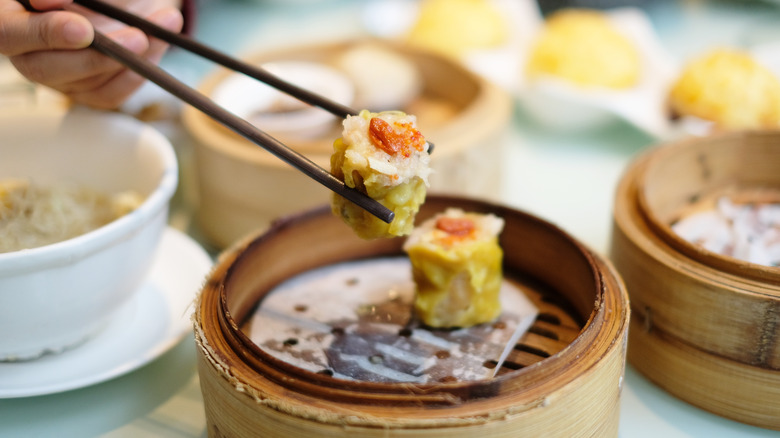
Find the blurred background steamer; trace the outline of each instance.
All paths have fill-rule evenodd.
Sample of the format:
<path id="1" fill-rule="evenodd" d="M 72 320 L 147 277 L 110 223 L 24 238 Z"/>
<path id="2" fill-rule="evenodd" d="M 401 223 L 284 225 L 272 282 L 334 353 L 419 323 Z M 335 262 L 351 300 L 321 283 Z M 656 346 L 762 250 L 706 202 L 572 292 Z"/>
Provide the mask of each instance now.
<path id="1" fill-rule="evenodd" d="M 780 430 L 780 358 L 778 322 L 780 318 L 780 269 L 707 248 L 697 241 L 690 241 L 673 229 L 673 225 L 697 211 L 705 211 L 722 198 L 743 206 L 777 206 L 780 199 L 780 152 L 778 131 L 733 132 L 683 140 L 650 149 L 635 159 L 622 178 L 616 194 L 610 256 L 626 282 L 633 308 L 627 360 L 638 370 L 659 386 L 685 401 L 727 418 L 765 428 Z M 699 224 L 700 233 L 717 232 L 713 222 Z M 761 231 L 776 235 L 777 228 L 766 227 Z M 754 243 L 761 243 L 757 235 Z"/>

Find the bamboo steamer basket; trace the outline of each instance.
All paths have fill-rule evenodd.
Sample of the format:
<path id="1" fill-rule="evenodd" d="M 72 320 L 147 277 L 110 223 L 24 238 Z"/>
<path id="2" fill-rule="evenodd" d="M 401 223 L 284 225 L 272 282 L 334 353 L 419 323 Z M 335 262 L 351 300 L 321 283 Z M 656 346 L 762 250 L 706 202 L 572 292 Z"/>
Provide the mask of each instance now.
<path id="1" fill-rule="evenodd" d="M 504 275 L 530 285 L 539 316 L 494 378 L 482 381 L 423 384 L 350 381 L 307 371 L 276 360 L 255 345 L 241 329 L 242 322 L 271 288 L 285 279 L 317 267 L 350 260 L 401 254 L 402 239 L 361 240 L 325 207 L 276 221 L 267 233 L 239 242 L 221 255 L 198 300 L 194 317 L 200 381 L 206 410 L 208 435 L 212 437 L 472 437 L 476 436 L 617 437 L 620 401 L 629 315 L 626 290 L 612 267 L 555 226 L 514 209 L 460 197 L 430 196 L 420 211 L 420 221 L 448 207 L 497 214 L 507 222 L 499 240 L 505 252 Z"/>
<path id="2" fill-rule="evenodd" d="M 512 113 L 512 99 L 506 91 L 473 73 L 457 62 L 439 55 L 385 42 L 360 40 L 292 48 L 248 56 L 246 61 L 255 64 L 274 61 L 309 61 L 331 66 L 341 54 L 365 44 L 377 45 L 410 61 L 419 72 L 422 84 L 420 94 L 405 108 L 397 108 L 417 116 L 419 129 L 436 146 L 430 163 L 434 173 L 430 179 L 430 191 L 495 199 L 499 195 L 502 176 L 500 171 L 504 154 L 502 138 Z M 243 236 L 266 225 L 278 217 L 328 202 L 329 192 L 276 157 L 214 121 L 193 107 L 184 107 L 183 124 L 194 140 L 194 157 L 199 203 L 197 219 L 205 237 L 219 247 L 224 248 Z M 329 169 L 333 141 L 341 135 L 340 123 L 329 131 L 309 139 L 279 135 L 275 137 L 324 168 Z M 216 88 L 231 75 L 231 71 L 221 69 L 204 80 L 198 89 L 207 96 L 212 96 Z"/>
<path id="3" fill-rule="evenodd" d="M 628 167 L 619 184 L 616 195 L 610 257 L 624 279 L 630 293 L 633 316 L 627 360 L 640 372 L 667 391 L 685 401 L 727 418 L 762 427 L 780 430 L 780 269 L 755 264 L 716 254 L 683 240 L 673 232 L 670 225 L 692 204 L 727 195 L 755 201 L 780 200 L 780 133 L 776 132 L 723 133 L 716 136 L 686 140 L 649 150 Z"/>

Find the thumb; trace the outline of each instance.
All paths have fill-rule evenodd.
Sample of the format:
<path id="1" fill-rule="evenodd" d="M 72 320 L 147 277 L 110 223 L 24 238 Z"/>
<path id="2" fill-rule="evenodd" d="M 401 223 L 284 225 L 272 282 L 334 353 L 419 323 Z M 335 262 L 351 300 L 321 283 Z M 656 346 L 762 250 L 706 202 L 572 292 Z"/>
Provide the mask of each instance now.
<path id="1" fill-rule="evenodd" d="M 9 56 L 14 56 L 35 51 L 61 49 L 80 49 L 89 46 L 94 36 L 94 29 L 88 19 L 78 14 L 66 11 L 28 12 L 26 11 L 0 12 L 0 53 Z"/>

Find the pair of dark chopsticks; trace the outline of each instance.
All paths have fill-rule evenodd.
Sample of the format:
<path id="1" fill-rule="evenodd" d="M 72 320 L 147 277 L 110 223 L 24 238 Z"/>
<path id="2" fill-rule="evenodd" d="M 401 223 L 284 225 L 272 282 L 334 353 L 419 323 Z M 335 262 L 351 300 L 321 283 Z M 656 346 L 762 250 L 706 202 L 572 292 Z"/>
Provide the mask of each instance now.
<path id="1" fill-rule="evenodd" d="M 97 31 L 90 47 L 114 59 L 210 117 L 268 151 L 334 192 L 351 201 L 385 222 L 391 223 L 395 214 L 382 204 L 363 193 L 350 187 L 310 160 L 246 121 L 221 107 L 201 93 L 181 82 L 156 65 L 128 50 Z M 171 32 L 128 12 L 97 0 L 74 0 L 75 3 L 141 30 L 149 35 L 204 57 L 228 68 L 261 81 L 306 103 L 319 107 L 341 118 L 357 114 L 354 110 L 285 81 L 260 68 L 235 59 L 208 47 L 184 35 Z M 28 0 L 17 0 L 29 10 L 34 11 Z"/>

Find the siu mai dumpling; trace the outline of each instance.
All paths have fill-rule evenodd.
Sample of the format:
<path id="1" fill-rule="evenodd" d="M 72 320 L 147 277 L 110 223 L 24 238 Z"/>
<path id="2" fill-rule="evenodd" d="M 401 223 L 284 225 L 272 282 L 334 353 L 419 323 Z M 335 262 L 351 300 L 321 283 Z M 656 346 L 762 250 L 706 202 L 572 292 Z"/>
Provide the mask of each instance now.
<path id="1" fill-rule="evenodd" d="M 499 294 L 503 279 L 502 270 L 503 252 L 497 239 L 504 225 L 503 219 L 491 214 L 468 213 L 458 209 L 449 209 L 428 220 L 414 230 L 405 243 L 404 248 L 411 262 L 413 279 L 416 285 L 415 310 L 419 319 L 429 327 L 467 327 L 491 321 L 498 317 L 501 311 Z"/>
<path id="2" fill-rule="evenodd" d="M 395 213 L 395 218 L 389 225 L 340 195 L 334 194 L 332 200 L 332 209 L 335 214 L 343 218 L 361 238 L 368 239 L 408 235 L 414 227 L 414 218 L 425 198 L 427 190 L 430 158 L 428 152 L 429 145 L 416 126 L 416 117 L 397 111 L 374 113 L 365 110 L 356 116 L 349 116 L 344 120 L 342 136 L 334 142 L 334 152 L 331 157 L 331 173 L 350 187 L 355 188 L 381 203 Z"/>

